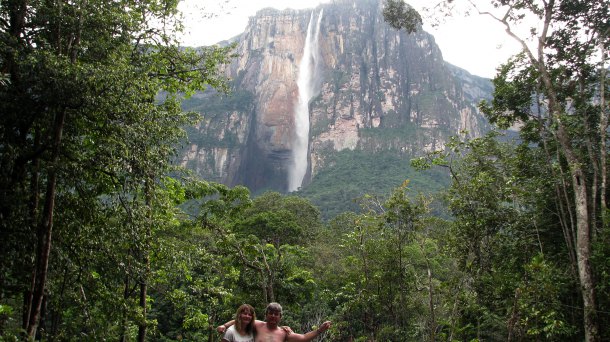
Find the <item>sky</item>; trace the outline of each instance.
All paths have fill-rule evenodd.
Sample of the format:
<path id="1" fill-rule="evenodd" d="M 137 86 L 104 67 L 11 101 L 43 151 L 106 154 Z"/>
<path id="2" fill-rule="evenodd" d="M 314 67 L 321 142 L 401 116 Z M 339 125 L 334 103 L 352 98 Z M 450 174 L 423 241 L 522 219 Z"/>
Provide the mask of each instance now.
<path id="1" fill-rule="evenodd" d="M 479 76 L 491 78 L 495 75 L 496 68 L 509 57 L 519 51 L 519 46 L 510 38 L 506 34 L 502 26 L 487 16 L 474 15 L 467 17 L 455 17 L 447 19 L 443 24 L 433 27 L 424 17 L 424 30 L 433 35 L 443 54 L 444 60 Z M 185 18 L 186 30 L 180 41 L 187 46 L 196 46 L 211 45 L 235 36 L 243 32 L 247 25 L 249 17 L 255 15 L 257 10 L 267 7 L 271 7 L 279 9 L 292 8 L 297 9 L 314 8 L 321 3 L 329 2 L 332 0 L 182 0 L 179 6 Z M 421 13 L 424 6 L 430 6 L 431 0 L 405 0 Z"/>

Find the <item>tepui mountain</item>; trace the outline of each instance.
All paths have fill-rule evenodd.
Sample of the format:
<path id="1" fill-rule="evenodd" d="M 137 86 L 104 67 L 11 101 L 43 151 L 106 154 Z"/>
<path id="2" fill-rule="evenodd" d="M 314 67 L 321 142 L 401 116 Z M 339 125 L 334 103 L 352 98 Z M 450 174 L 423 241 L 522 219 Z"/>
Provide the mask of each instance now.
<path id="1" fill-rule="evenodd" d="M 178 161 L 204 178 L 230 185 L 245 185 L 253 191 L 272 190 L 287 192 L 306 187 L 325 169 L 334 165 L 338 154 L 352 151 L 372 155 L 382 151 L 406 160 L 444 147 L 450 137 L 465 131 L 469 137 L 481 136 L 488 128 L 488 124 L 477 108 L 477 102 L 490 97 L 493 89 L 490 80 L 472 75 L 466 71 L 445 62 L 433 36 L 421 29 L 411 34 L 391 28 L 383 19 L 381 0 L 338 0 L 312 9 L 300 10 L 263 9 L 250 19 L 245 31 L 234 39 L 237 56 L 226 70 L 226 74 L 231 80 L 232 93 L 223 96 L 209 92 L 198 94 L 184 102 L 185 109 L 199 111 L 203 120 L 195 127 L 189 128 L 189 141 Z"/>

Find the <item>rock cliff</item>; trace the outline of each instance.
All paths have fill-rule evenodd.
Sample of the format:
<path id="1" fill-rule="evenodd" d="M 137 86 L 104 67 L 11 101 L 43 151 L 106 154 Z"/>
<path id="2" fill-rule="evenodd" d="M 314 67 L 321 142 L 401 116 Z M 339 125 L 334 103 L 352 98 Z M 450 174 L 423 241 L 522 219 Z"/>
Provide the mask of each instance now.
<path id="1" fill-rule="evenodd" d="M 333 163 L 333 154 L 343 150 L 380 151 L 394 151 L 398 154 L 414 156 L 443 147 L 450 136 L 464 130 L 471 136 L 478 136 L 486 130 L 486 124 L 476 107 L 477 102 L 491 94 L 491 83 L 444 62 L 442 54 L 431 35 L 421 30 L 410 35 L 392 28 L 383 21 L 381 0 L 337 1 L 311 10 L 287 10 L 263 9 L 251 18 L 245 32 L 236 38 L 238 56 L 226 71 L 232 81 L 234 92 L 228 96 L 198 95 L 185 103 L 186 108 L 200 111 L 204 117 L 200 125 L 189 130 L 190 144 L 183 155 L 182 164 L 192 169 L 205 178 L 231 185 L 242 184 L 253 190 L 268 189 L 286 191 L 307 185 L 318 172 Z M 288 180 L 298 167 L 298 134 L 305 134 L 304 160 L 305 164 L 296 186 Z M 305 98 L 305 128 L 298 121 L 299 100 Z"/>

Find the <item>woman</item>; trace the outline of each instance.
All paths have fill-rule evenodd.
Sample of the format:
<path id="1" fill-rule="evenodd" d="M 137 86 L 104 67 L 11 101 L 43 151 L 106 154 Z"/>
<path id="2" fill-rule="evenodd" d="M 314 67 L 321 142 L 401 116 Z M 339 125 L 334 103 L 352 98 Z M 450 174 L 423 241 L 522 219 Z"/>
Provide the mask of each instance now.
<path id="1" fill-rule="evenodd" d="M 237 309 L 235 317 L 234 324 L 227 328 L 221 342 L 254 342 L 254 323 L 256 319 L 255 310 L 251 305 L 243 304 Z"/>

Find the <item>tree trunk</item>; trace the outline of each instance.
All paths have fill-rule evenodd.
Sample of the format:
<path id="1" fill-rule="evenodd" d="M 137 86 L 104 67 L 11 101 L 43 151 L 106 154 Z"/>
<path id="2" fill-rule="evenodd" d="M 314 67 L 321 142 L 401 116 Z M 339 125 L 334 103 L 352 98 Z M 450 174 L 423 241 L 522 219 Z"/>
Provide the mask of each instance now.
<path id="1" fill-rule="evenodd" d="M 32 339 L 35 335 L 39 321 L 46 283 L 51 247 L 54 210 L 57 178 L 57 172 L 56 168 L 59 160 L 59 155 L 64 125 L 67 113 L 65 107 L 57 113 L 55 118 L 52 157 L 48 173 L 47 186 L 43 211 L 42 220 L 39 225 L 38 232 L 38 244 L 34 278 L 32 292 L 32 298 L 29 310 L 30 314 L 26 330 L 27 335 Z"/>
<path id="2" fill-rule="evenodd" d="M 606 102 L 605 98 L 606 76 L 605 58 L 606 52 L 603 44 L 601 44 L 602 56 L 600 72 L 601 72 L 600 79 L 600 125 L 599 129 L 600 137 L 600 154 L 601 178 L 600 197 L 601 201 L 600 208 L 602 215 L 603 227 L 607 221 L 607 215 L 606 210 L 608 209 L 606 200 L 607 184 L 607 158 L 606 154 L 607 146 L 606 142 L 608 125 L 608 116 L 606 113 Z"/>
<path id="3" fill-rule="evenodd" d="M 144 273 L 140 281 L 140 293 L 139 302 L 142 312 L 142 320 L 139 325 L 138 332 L 138 342 L 145 342 L 146 338 L 147 328 L 147 284 L 149 279 L 150 269 L 150 250 L 151 246 L 152 230 L 151 226 L 153 221 L 152 216 L 152 186 L 154 177 L 150 176 L 146 180 L 144 192 L 145 190 L 145 201 L 148 219 L 146 223 L 146 230 L 144 236 L 145 240 L 143 253 Z"/>
<path id="4" fill-rule="evenodd" d="M 264 272 L 263 277 L 266 278 L 265 287 L 264 292 L 265 290 L 265 297 L 267 298 L 267 302 L 275 302 L 273 273 L 265 255 L 263 246 L 261 249 L 261 253 L 263 258 L 264 264 L 264 268 L 262 271 Z"/>
<path id="5" fill-rule="evenodd" d="M 596 312 L 595 287 L 593 277 L 593 273 L 590 262 L 591 252 L 591 222 L 588 201 L 588 192 L 586 178 L 583 171 L 581 162 L 574 151 L 565 128 L 560 118 L 559 111 L 555 107 L 556 105 L 554 93 L 550 94 L 549 108 L 552 108 L 555 120 L 558 125 L 557 138 L 562 148 L 569 165 L 572 182 L 572 186 L 574 193 L 574 204 L 576 212 L 576 253 L 582 300 L 583 300 L 583 313 L 585 336 L 585 340 L 589 342 L 597 342 L 600 338 Z M 543 77 L 549 90 L 553 89 L 549 77 Z"/>
<path id="6" fill-rule="evenodd" d="M 147 314 L 146 307 L 147 285 L 146 280 L 143 280 L 140 285 L 140 298 L 139 303 L 142 310 L 142 322 L 140 322 L 138 330 L 138 335 L 137 342 L 144 342 L 146 339 L 147 325 L 146 320 Z"/>
<path id="7" fill-rule="evenodd" d="M 429 325 L 429 331 L 430 341 L 435 341 L 436 339 L 435 332 L 436 334 L 436 325 L 437 325 L 435 316 L 434 301 L 434 295 L 432 271 L 427 257 L 426 258 L 426 263 L 428 282 L 428 303 L 430 312 Z"/>
<path id="8" fill-rule="evenodd" d="M 588 215 L 587 206 L 587 194 L 584 176 L 579 167 L 574 167 L 578 170 L 573 171 L 573 180 L 574 184 L 575 200 L 577 208 L 577 236 L 576 249 L 577 255 L 579 276 L 581 285 L 581 291 L 583 302 L 583 310 L 586 341 L 592 342 L 599 341 L 599 332 L 596 314 L 595 288 L 590 261 L 591 251 L 591 232 Z"/>
<path id="9" fill-rule="evenodd" d="M 588 201 L 588 192 L 586 179 L 582 167 L 583 164 L 576 155 L 573 149 L 567 132 L 560 118 L 560 112 L 557 106 L 556 97 L 553 91 L 552 83 L 547 73 L 543 72 L 543 78 L 545 85 L 549 91 L 549 104 L 558 127 L 557 134 L 557 138 L 567 159 L 572 180 L 572 185 L 574 193 L 574 203 L 576 210 L 576 253 L 582 300 L 583 300 L 583 313 L 585 336 L 585 340 L 589 342 L 596 342 L 600 340 L 599 329 L 596 314 L 595 286 L 593 277 L 593 273 L 590 262 L 591 252 L 591 225 Z"/>
<path id="10" fill-rule="evenodd" d="M 121 332 L 119 338 L 119 342 L 126 342 L 127 340 L 127 318 L 128 312 L 127 305 L 128 299 L 130 295 L 129 286 L 129 277 L 127 274 L 124 279 L 124 286 L 123 299 L 125 304 L 123 309 L 120 330 Z"/>
<path id="11" fill-rule="evenodd" d="M 591 222 L 592 218 L 589 205 L 589 191 L 587 187 L 587 181 L 583 169 L 583 163 L 574 150 L 567 130 L 561 116 L 563 109 L 558 101 L 556 89 L 544 61 L 543 52 L 546 36 L 544 33 L 539 40 L 538 60 L 529 54 L 531 62 L 539 70 L 548 101 L 548 106 L 552 119 L 557 126 L 556 136 L 568 163 L 574 195 L 574 203 L 576 214 L 576 253 L 581 292 L 583 303 L 583 311 L 585 338 L 587 342 L 596 342 L 600 340 L 599 329 L 596 314 L 595 288 L 590 261 L 591 253 Z M 545 18 L 547 28 L 549 24 L 555 3 L 551 1 L 548 6 Z M 523 43 L 526 49 L 528 47 Z"/>
<path id="12" fill-rule="evenodd" d="M 31 177 L 30 189 L 29 214 L 29 219 L 28 224 L 32 231 L 36 230 L 38 220 L 39 220 L 38 216 L 40 196 L 39 180 L 40 164 L 40 159 L 37 157 L 32 161 L 33 169 Z M 25 331 L 27 329 L 29 320 L 33 295 L 32 289 L 35 287 L 36 275 L 34 266 L 32 266 L 32 271 L 30 285 L 30 289 L 24 293 L 24 301 L 22 321 L 22 327 Z M 34 134 L 34 150 L 40 149 L 40 132 L 37 128 Z"/>

